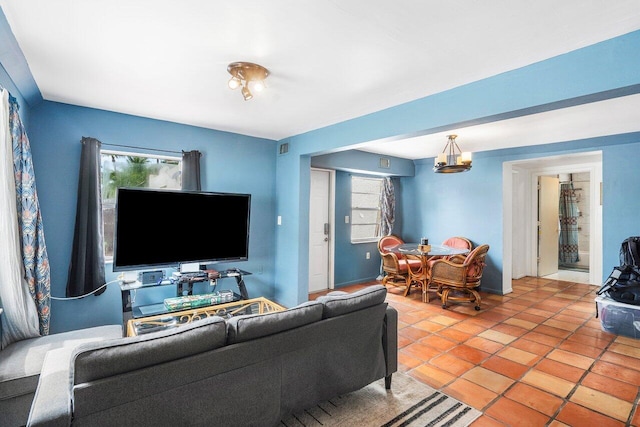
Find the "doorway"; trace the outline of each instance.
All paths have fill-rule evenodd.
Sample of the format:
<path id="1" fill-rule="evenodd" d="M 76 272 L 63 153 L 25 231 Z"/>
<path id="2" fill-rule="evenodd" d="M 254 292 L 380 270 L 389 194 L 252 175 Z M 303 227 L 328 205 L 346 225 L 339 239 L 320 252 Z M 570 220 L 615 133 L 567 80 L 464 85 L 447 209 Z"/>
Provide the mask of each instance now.
<path id="1" fill-rule="evenodd" d="M 325 291 L 334 287 L 333 267 L 334 239 L 334 228 L 331 220 L 334 216 L 334 193 L 335 171 L 311 168 L 310 179 L 309 236 L 309 293 Z"/>
<path id="2" fill-rule="evenodd" d="M 601 195 L 602 169 L 602 153 L 599 151 L 557 156 L 544 157 L 503 163 L 503 293 L 512 292 L 511 279 L 538 275 L 538 176 L 561 176 L 565 174 L 588 174 L 589 180 L 582 187 L 588 186 L 589 198 L 588 208 L 582 206 L 583 218 L 588 224 L 588 234 L 585 238 L 589 249 L 585 256 L 589 271 L 581 273 L 581 277 L 577 280 L 563 278 L 559 279 L 599 285 L 602 281 L 602 212 Z"/>

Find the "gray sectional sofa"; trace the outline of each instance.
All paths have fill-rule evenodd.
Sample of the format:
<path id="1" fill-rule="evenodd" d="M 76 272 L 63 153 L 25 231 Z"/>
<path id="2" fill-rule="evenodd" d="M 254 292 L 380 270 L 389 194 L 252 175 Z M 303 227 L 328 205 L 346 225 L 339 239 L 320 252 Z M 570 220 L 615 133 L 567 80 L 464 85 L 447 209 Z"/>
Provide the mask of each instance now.
<path id="1" fill-rule="evenodd" d="M 0 427 L 12 427 L 25 425 L 36 389 L 45 356 L 49 350 L 65 348 L 71 348 L 84 343 L 119 338 L 123 334 L 121 325 L 108 325 L 27 339 L 10 344 L 0 352 Z"/>
<path id="2" fill-rule="evenodd" d="M 386 385 L 390 388 L 392 375 L 397 369 L 397 312 L 385 302 L 387 289 L 380 284 L 349 294 L 339 291 L 281 312 L 239 316 L 228 319 L 213 317 L 175 328 L 134 337 L 84 344 L 74 349 L 64 348 L 47 352 L 29 418 L 29 426 L 112 426 L 116 425 L 157 426 L 195 425 L 218 426 L 273 426 L 290 413 L 311 407 L 320 402 L 363 387 L 376 380 L 386 377 Z"/>

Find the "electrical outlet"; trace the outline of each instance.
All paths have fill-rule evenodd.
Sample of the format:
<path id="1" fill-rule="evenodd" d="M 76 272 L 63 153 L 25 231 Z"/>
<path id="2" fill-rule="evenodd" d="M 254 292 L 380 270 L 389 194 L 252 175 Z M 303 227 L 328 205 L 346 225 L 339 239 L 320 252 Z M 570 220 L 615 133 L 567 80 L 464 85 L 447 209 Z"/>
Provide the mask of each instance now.
<path id="1" fill-rule="evenodd" d="M 282 216 L 277 216 L 277 225 L 282 225 Z"/>
<path id="2" fill-rule="evenodd" d="M 370 259 L 370 252 L 366 252 L 366 259 Z"/>
<path id="3" fill-rule="evenodd" d="M 349 216 L 345 216 L 345 224 L 348 224 L 350 222 L 350 218 Z"/>

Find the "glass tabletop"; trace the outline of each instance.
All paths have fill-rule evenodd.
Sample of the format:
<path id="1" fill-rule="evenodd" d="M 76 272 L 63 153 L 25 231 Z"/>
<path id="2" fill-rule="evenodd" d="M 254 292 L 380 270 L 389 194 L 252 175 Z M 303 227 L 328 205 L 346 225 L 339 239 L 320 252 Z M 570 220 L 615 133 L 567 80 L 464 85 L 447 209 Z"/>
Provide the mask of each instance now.
<path id="1" fill-rule="evenodd" d="M 404 244 L 398 245 L 392 248 L 388 248 L 389 250 L 394 251 L 401 253 L 407 253 L 416 255 L 429 256 L 447 256 L 461 254 L 465 254 L 469 252 L 469 249 L 465 248 L 456 248 L 444 245 L 436 245 L 432 244 L 430 252 L 423 252 L 419 250 L 419 243 L 406 243 Z"/>

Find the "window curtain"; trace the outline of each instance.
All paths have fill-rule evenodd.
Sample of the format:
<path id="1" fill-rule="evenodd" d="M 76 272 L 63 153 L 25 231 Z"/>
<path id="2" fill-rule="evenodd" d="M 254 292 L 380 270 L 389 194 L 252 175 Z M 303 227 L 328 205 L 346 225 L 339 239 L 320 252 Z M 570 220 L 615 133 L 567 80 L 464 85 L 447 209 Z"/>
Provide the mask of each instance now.
<path id="1" fill-rule="evenodd" d="M 560 221 L 559 252 L 559 262 L 567 264 L 579 262 L 578 244 L 579 240 L 578 235 L 578 210 L 573 183 L 561 183 L 560 188 L 560 199 L 559 203 Z"/>
<path id="2" fill-rule="evenodd" d="M 381 208 L 380 236 L 386 236 L 392 234 L 395 218 L 395 195 L 393 183 L 390 177 L 384 177 L 382 185 L 381 198 L 380 202 Z"/>
<path id="3" fill-rule="evenodd" d="M 49 311 L 50 294 L 49 267 L 36 190 L 29 144 L 24 128 L 19 117 L 17 101 L 4 89 L 0 88 L 2 100 L 0 107 L 0 205 L 3 211 L 0 220 L 0 297 L 4 311 L 2 318 L 2 349 L 13 342 L 49 333 Z"/>
<path id="4" fill-rule="evenodd" d="M 201 187 L 200 164 L 201 152 L 195 150 L 186 152 L 182 151 L 182 190 L 200 191 Z"/>
<path id="5" fill-rule="evenodd" d="M 100 156 L 101 142 L 93 138 L 83 137 L 78 185 L 78 190 L 74 237 L 66 290 L 67 297 L 81 296 L 95 291 L 105 284 L 105 268 L 101 195 L 100 174 Z M 94 294 L 98 295 L 104 292 L 104 288 Z"/>

